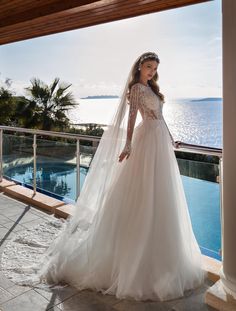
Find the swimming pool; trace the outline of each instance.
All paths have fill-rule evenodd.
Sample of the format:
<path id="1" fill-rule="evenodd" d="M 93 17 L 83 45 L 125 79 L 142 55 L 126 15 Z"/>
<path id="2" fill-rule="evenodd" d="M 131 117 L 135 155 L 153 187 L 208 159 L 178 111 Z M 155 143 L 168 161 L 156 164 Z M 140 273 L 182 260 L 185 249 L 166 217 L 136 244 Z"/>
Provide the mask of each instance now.
<path id="1" fill-rule="evenodd" d="M 54 196 L 67 201 L 76 201 L 76 165 L 74 164 L 58 162 L 43 162 L 41 163 L 37 163 L 37 169 L 36 178 L 37 188 Z M 4 175 L 9 178 L 24 185 L 29 186 L 33 186 L 33 163 L 28 163 L 26 164 L 22 164 L 18 166 L 13 166 L 4 170 Z M 87 174 L 88 168 L 81 166 L 80 169 L 80 188 L 81 190 L 85 178 Z"/>
<path id="2" fill-rule="evenodd" d="M 221 256 L 219 255 L 219 251 L 221 248 L 221 228 L 220 205 L 220 185 L 217 183 L 184 176 L 182 176 L 183 183 L 186 197 L 188 205 L 194 233 L 198 242 L 201 247 L 202 253 L 211 257 L 221 260 Z"/>
<path id="3" fill-rule="evenodd" d="M 219 250 L 221 246 L 220 206 L 220 191 L 219 184 L 185 176 L 182 176 L 183 183 L 193 228 L 196 238 L 201 248 L 202 253 L 215 258 L 220 259 Z M 37 172 L 36 176 L 37 183 L 37 187 L 43 191 L 69 202 L 76 200 L 76 165 L 68 163 L 52 162 L 43 162 L 37 164 Z M 16 166 L 15 165 L 3 170 L 5 176 L 25 185 L 33 185 L 33 163 L 28 163 L 28 164 Z M 80 189 L 82 188 L 88 169 L 87 167 L 80 166 Z"/>

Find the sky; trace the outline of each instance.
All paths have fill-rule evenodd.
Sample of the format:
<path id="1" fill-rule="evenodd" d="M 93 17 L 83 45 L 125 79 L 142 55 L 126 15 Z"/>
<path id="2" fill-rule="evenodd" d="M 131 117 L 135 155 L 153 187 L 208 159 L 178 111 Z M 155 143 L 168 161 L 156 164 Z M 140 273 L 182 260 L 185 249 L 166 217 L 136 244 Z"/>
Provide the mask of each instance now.
<path id="1" fill-rule="evenodd" d="M 137 57 L 148 50 L 159 54 L 160 64 L 158 69 L 160 90 L 168 98 L 222 97 L 222 49 L 221 0 L 215 0 L 208 2 L 141 16 L 99 25 L 9 44 L 0 46 L 0 79 L 2 83 L 6 77 L 12 79 L 12 90 L 18 95 L 25 95 L 25 87 L 29 86 L 31 78 L 36 77 L 50 84 L 56 76 L 63 82 L 72 84 L 71 89 L 76 98 L 94 95 L 120 95 L 130 69 Z"/>

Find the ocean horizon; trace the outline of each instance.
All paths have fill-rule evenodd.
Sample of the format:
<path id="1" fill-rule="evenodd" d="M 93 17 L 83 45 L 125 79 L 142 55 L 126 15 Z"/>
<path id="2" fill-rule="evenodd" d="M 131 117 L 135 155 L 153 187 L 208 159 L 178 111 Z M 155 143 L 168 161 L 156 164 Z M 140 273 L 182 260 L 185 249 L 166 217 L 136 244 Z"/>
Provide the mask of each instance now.
<path id="1" fill-rule="evenodd" d="M 211 147 L 222 148 L 222 98 L 214 97 L 201 98 L 179 98 L 166 100 L 166 101 L 163 107 L 163 115 L 175 140 L 179 140 L 183 142 Z M 82 98 L 78 100 L 79 104 L 78 107 L 72 109 L 68 112 L 68 116 L 72 124 L 77 125 L 77 126 L 84 123 L 94 123 L 104 125 L 109 124 L 116 110 L 119 103 L 120 98 L 93 98 Z M 136 126 L 142 119 L 140 113 L 137 114 Z"/>

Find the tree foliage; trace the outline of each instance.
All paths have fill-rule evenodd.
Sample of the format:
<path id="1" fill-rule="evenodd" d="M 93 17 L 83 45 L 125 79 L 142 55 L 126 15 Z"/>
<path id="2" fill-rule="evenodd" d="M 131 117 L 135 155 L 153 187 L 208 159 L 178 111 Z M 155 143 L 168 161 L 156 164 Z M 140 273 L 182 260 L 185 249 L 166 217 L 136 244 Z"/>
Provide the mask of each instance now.
<path id="1" fill-rule="evenodd" d="M 1 110 L 0 117 L 0 124 L 4 125 L 8 125 L 9 124 L 13 113 L 12 106 L 12 95 L 9 90 L 5 89 L 4 87 L 0 87 L 0 112 Z"/>
<path id="2" fill-rule="evenodd" d="M 0 86 L 0 125 L 16 126 L 30 128 L 34 128 L 46 130 L 63 130 L 69 127 L 70 123 L 66 113 L 70 109 L 77 105 L 77 104 L 73 95 L 69 90 L 72 84 L 60 83 L 60 78 L 55 78 L 51 85 L 48 85 L 38 78 L 31 79 L 31 85 L 26 88 L 27 96 L 14 96 L 12 91 L 10 90 L 11 84 L 11 80 L 7 78 Z"/>
<path id="3" fill-rule="evenodd" d="M 28 97 L 20 99 L 18 103 L 17 112 L 20 115 L 25 116 L 24 120 L 26 127 L 34 127 L 45 130 L 54 130 L 58 128 L 62 130 L 69 126 L 69 120 L 66 114 L 67 111 L 77 105 L 73 95 L 68 89 L 70 88 L 71 84 L 59 83 L 60 79 L 59 78 L 55 78 L 51 85 L 47 85 L 41 80 L 37 78 L 33 78 L 31 81 L 31 85 L 26 89 Z"/>

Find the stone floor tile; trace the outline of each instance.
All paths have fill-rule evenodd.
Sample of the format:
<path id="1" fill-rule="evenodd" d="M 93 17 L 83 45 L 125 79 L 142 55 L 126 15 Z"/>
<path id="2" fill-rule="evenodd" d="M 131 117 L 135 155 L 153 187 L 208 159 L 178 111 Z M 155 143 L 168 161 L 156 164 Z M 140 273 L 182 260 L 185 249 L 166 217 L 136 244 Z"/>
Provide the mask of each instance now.
<path id="1" fill-rule="evenodd" d="M 74 288 L 69 286 L 66 286 L 64 287 L 52 289 L 44 289 L 35 287 L 34 290 L 38 293 L 40 294 L 49 301 L 52 299 L 54 300 L 54 304 L 56 305 L 73 296 L 77 294 L 78 292 L 78 290 Z"/>
<path id="2" fill-rule="evenodd" d="M 112 306 L 120 302 L 121 302 L 121 300 L 115 297 L 117 296 L 108 294 L 103 294 L 100 292 L 92 292 L 94 293 L 94 297 L 95 297 L 100 301 L 104 302 L 104 303 Z"/>
<path id="3" fill-rule="evenodd" d="M 0 287 L 0 304 L 1 304 L 13 298 L 14 296 L 6 290 L 5 289 Z"/>
<path id="4" fill-rule="evenodd" d="M 3 207 L 11 205 L 11 206 L 14 205 L 15 202 L 17 205 L 21 205 L 21 202 L 14 200 L 16 199 L 10 198 L 10 197 L 6 195 L 2 192 L 3 193 L 0 193 L 1 202 L 0 209 L 4 208 Z"/>
<path id="5" fill-rule="evenodd" d="M 3 241 L 2 239 L 0 242 L 0 259 L 1 261 L 1 257 L 6 245 L 9 241 L 7 240 Z M 0 267 L 1 269 L 1 264 Z"/>
<path id="6" fill-rule="evenodd" d="M 15 235 L 15 233 L 8 229 L 3 227 L 4 228 L 0 228 L 0 240 L 4 240 L 3 241 L 12 239 Z"/>
<path id="7" fill-rule="evenodd" d="M 79 293 L 64 301 L 60 304 L 56 306 L 61 310 L 66 311 L 115 311 L 115 309 L 111 306 L 110 305 L 98 300 L 94 294 L 90 291 L 84 290 L 79 292 Z"/>
<path id="8" fill-rule="evenodd" d="M 25 214 L 18 214 L 10 216 L 9 217 L 11 220 L 16 221 L 20 224 L 22 225 L 23 224 L 27 222 L 35 220 L 39 218 L 39 216 L 37 216 L 37 215 L 30 212 L 26 212 Z"/>
<path id="9" fill-rule="evenodd" d="M 11 221 L 9 218 L 1 214 L 0 215 L 0 224 L 3 225 L 8 222 Z"/>
<path id="10" fill-rule="evenodd" d="M 20 215 L 24 212 L 25 208 L 24 207 L 12 206 L 14 207 L 6 208 L 3 210 L 2 209 L 2 214 L 6 217 L 10 218 L 10 216 L 19 215 Z"/>
<path id="11" fill-rule="evenodd" d="M 167 302 L 153 302 L 147 301 L 141 302 L 133 300 L 124 300 L 119 303 L 114 305 L 113 308 L 118 311 L 168 311 L 172 310 L 171 307 L 171 305 Z"/>
<path id="12" fill-rule="evenodd" d="M 31 207 L 29 204 L 25 203 L 13 198 L 8 196 L 5 193 L 4 195 L 0 195 L 0 201 L 1 203 L 0 208 L 0 212 L 1 214 L 1 210 L 8 209 L 10 209 L 14 207 L 19 207 L 17 208 L 25 209 L 27 207 L 30 211 Z"/>
<path id="13" fill-rule="evenodd" d="M 27 291 L 32 290 L 32 287 L 24 286 L 22 286 L 14 284 L 14 285 L 8 288 L 7 287 L 7 291 L 11 293 L 15 297 L 20 295 Z"/>
<path id="14" fill-rule="evenodd" d="M 46 221 L 46 219 L 40 217 L 36 219 L 31 221 L 22 223 L 21 225 L 26 231 L 26 229 L 30 229 Z"/>
<path id="15" fill-rule="evenodd" d="M 52 215 L 52 213 L 46 210 L 41 210 L 40 208 L 32 207 L 32 205 L 30 211 L 35 214 L 39 216 L 40 217 L 44 218 L 48 216 Z"/>
<path id="16" fill-rule="evenodd" d="M 14 286 L 12 285 L 16 285 L 9 279 L 0 271 L 0 287 L 4 289 L 9 289 L 7 288 Z"/>
<path id="17" fill-rule="evenodd" d="M 44 311 L 50 309 L 56 311 L 61 311 L 57 307 L 53 307 L 53 304 L 37 293 L 32 289 L 32 290 L 26 292 L 4 303 L 0 305 L 1 310 L 4 311 Z"/>
<path id="18" fill-rule="evenodd" d="M 214 311 L 215 309 L 208 306 L 205 302 L 205 295 L 206 291 L 209 286 L 205 283 L 204 285 L 196 289 L 187 297 L 182 298 L 174 301 L 174 305 L 172 309 L 174 311 L 190 311 L 188 310 L 195 311 Z"/>
<path id="19" fill-rule="evenodd" d="M 26 230 L 24 229 L 26 228 L 21 225 L 13 221 L 12 221 L 5 223 L 2 225 L 3 227 L 9 229 L 7 230 L 12 229 L 13 232 L 17 232 L 22 230 Z"/>

